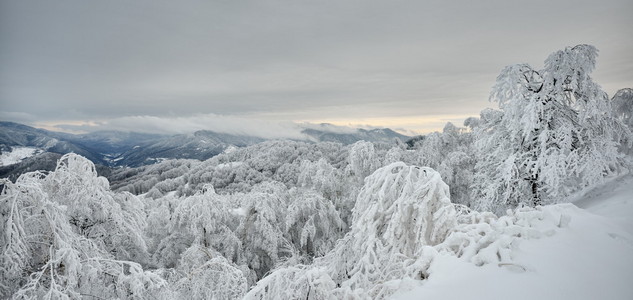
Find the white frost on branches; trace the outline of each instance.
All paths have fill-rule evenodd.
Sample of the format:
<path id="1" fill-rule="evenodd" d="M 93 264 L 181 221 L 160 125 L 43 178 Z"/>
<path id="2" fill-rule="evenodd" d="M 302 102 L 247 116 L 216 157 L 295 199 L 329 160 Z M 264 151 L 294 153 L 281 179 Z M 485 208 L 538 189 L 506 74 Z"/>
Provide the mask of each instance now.
<path id="1" fill-rule="evenodd" d="M 534 205 L 555 203 L 574 191 L 599 182 L 607 175 L 617 171 L 622 165 L 621 155 L 618 151 L 618 134 L 626 128 L 614 116 L 607 96 L 588 74 L 594 69 L 597 49 L 588 45 L 578 45 L 554 53 L 548 57 L 542 70 L 535 70 L 528 65 L 522 64 L 506 67 L 499 76 L 491 94 L 491 100 L 499 104 L 500 111 L 482 111 L 481 122 L 475 130 L 476 139 L 475 146 L 479 161 L 475 167 L 476 171 L 472 194 L 477 209 L 502 211 L 520 204 Z"/>
<path id="2" fill-rule="evenodd" d="M 508 211 L 507 215 L 499 217 L 489 212 L 475 212 L 461 205 L 452 205 L 448 198 L 448 188 L 437 173 L 431 169 L 412 166 L 399 162 L 379 169 L 366 179 L 366 183 L 358 197 L 351 231 L 342 239 L 330 253 L 308 265 L 298 265 L 278 268 L 261 280 L 246 294 L 245 299 L 387 299 L 396 291 L 414 282 L 432 277 L 430 266 L 438 255 L 454 256 L 479 266 L 489 264 L 525 272 L 525 267 L 516 264 L 513 260 L 513 252 L 521 239 L 536 239 L 553 235 L 558 228 L 567 226 L 570 220 L 567 210 L 578 209 L 569 205 L 562 205 L 533 208 L 525 207 Z"/>
<path id="3" fill-rule="evenodd" d="M 115 194 L 109 191 L 106 179 L 97 177 L 92 162 L 75 154 L 67 154 L 61 158 L 55 171 L 48 175 L 37 172 L 24 174 L 14 183 L 4 181 L 5 188 L 0 196 L 1 235 L 0 242 L 0 280 L 2 296 L 23 299 L 75 299 L 85 296 L 132 298 L 142 298 L 164 286 L 165 282 L 160 276 L 143 270 L 139 263 L 118 258 L 129 258 L 141 259 L 144 254 L 144 243 L 141 234 L 144 223 L 137 197 L 127 194 Z"/>
<path id="4" fill-rule="evenodd" d="M 336 247 L 326 256 L 315 260 L 313 266 L 284 268 L 274 272 L 250 291 L 247 297 L 273 299 L 277 293 L 294 298 L 318 299 L 320 297 L 341 297 L 345 295 L 360 295 L 380 297 L 387 295 L 382 282 L 403 277 L 403 263 L 408 259 L 412 259 L 421 254 L 425 245 L 434 245 L 440 243 L 456 224 L 456 212 L 448 197 L 448 187 L 441 179 L 439 174 L 432 169 L 411 166 L 398 162 L 381 168 L 365 179 L 365 184 L 357 198 L 351 231 L 337 243 Z M 286 286 L 295 286 L 292 291 L 281 291 Z"/>

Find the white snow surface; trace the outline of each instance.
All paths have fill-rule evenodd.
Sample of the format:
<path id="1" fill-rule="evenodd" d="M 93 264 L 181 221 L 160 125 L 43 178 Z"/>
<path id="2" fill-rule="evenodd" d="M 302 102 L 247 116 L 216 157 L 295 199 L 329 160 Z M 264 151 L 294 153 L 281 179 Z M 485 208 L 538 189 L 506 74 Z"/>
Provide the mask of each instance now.
<path id="1" fill-rule="evenodd" d="M 6 166 L 18 163 L 24 159 L 32 156 L 41 152 L 41 150 L 37 148 L 29 147 L 13 147 L 11 152 L 5 152 L 0 154 L 0 166 Z"/>
<path id="2" fill-rule="evenodd" d="M 539 238 L 527 237 L 515 238 L 511 262 L 478 266 L 467 260 L 448 253 L 439 253 L 431 263 L 428 279 L 423 281 L 409 280 L 400 282 L 399 288 L 392 298 L 401 300 L 412 299 L 633 299 L 633 175 L 627 175 L 615 179 L 587 193 L 572 204 L 562 204 L 543 207 L 546 216 L 534 228 L 546 234 Z"/>

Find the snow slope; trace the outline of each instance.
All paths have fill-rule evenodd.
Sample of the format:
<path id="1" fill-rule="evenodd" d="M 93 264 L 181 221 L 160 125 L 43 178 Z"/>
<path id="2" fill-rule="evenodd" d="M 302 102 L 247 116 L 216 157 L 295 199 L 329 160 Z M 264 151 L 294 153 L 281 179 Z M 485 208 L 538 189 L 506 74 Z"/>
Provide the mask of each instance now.
<path id="1" fill-rule="evenodd" d="M 565 215 L 557 225 L 544 219 L 536 228 L 546 235 L 540 238 L 518 238 L 512 251 L 512 262 L 508 264 L 488 264 L 479 267 L 464 259 L 445 253 L 436 256 L 429 270 L 429 278 L 424 281 L 410 281 L 402 284 L 394 299 L 594 299 L 633 299 L 633 176 L 627 174 L 593 190 L 574 202 L 578 207 L 572 204 L 562 204 L 542 208 L 551 215 Z"/>
<path id="2" fill-rule="evenodd" d="M 607 217 L 615 223 L 620 225 L 633 236 L 633 175 L 630 174 L 625 176 L 619 177 L 601 186 L 590 191 L 583 197 L 574 201 L 575 205 L 601 216 Z"/>
<path id="3" fill-rule="evenodd" d="M 12 151 L 8 152 L 0 153 L 0 166 L 6 166 L 14 164 L 19 162 L 26 158 L 30 157 L 37 154 L 41 152 L 41 150 L 36 148 L 30 147 L 13 147 Z"/>

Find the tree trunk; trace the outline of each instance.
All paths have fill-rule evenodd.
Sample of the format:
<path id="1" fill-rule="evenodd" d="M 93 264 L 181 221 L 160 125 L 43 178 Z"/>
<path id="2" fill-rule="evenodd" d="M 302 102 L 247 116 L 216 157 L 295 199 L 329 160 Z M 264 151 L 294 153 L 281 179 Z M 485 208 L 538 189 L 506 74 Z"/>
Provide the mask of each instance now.
<path id="1" fill-rule="evenodd" d="M 533 196 L 532 203 L 533 201 L 532 206 L 536 206 L 541 205 L 541 200 L 538 191 L 538 174 L 532 176 L 531 182 L 532 196 Z"/>

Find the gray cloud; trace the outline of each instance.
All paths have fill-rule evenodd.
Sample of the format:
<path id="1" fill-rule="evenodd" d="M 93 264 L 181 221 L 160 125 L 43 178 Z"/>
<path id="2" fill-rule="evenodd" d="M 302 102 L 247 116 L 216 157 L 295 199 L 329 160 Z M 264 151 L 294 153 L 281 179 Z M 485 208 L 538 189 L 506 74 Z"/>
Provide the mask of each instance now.
<path id="1" fill-rule="evenodd" d="M 40 122 L 98 121 L 131 120 L 140 116 L 153 116 L 161 119 L 194 118 L 200 114 L 224 115 L 256 120 L 307 121 L 420 116 L 421 122 L 433 115 L 475 115 L 487 105 L 488 94 L 497 74 L 505 65 L 526 62 L 539 67 L 548 54 L 569 45 L 589 43 L 599 47 L 601 54 L 594 77 L 611 95 L 621 87 L 633 86 L 633 41 L 629 38 L 633 20 L 628 14 L 633 8 L 631 0 L 593 1 L 317 1 L 169 1 L 165 0 L 43 1 L 0 1 L 0 109 L 2 118 L 25 121 L 14 113 L 28 114 Z"/>
<path id="2" fill-rule="evenodd" d="M 20 112 L 4 111 L 0 111 L 0 120 L 9 120 L 14 122 L 29 123 L 36 121 L 38 119 L 33 115 L 28 113 Z"/>

